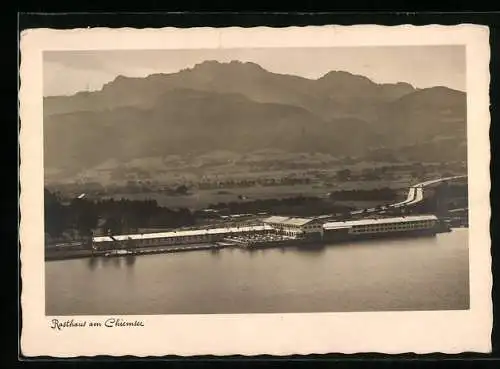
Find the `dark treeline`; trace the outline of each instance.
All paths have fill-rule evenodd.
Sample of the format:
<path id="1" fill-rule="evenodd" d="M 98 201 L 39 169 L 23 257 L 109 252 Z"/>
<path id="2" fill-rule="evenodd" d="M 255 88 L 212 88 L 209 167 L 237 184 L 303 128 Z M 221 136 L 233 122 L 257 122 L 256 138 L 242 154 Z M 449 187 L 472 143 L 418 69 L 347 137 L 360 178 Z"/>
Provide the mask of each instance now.
<path id="1" fill-rule="evenodd" d="M 384 188 L 375 189 L 367 190 L 345 190 L 337 191 L 330 193 L 330 198 L 334 200 L 341 201 L 392 201 L 397 199 L 398 195 L 398 191 L 390 188 L 386 187 Z"/>
<path id="2" fill-rule="evenodd" d="M 66 204 L 56 195 L 45 189 L 45 230 L 50 236 L 55 237 L 61 236 L 65 231 L 75 230 L 82 236 L 89 236 L 93 229 L 100 228 L 112 234 L 117 234 L 135 231 L 139 228 L 156 227 L 162 227 L 173 228 L 193 225 L 195 221 L 194 216 L 188 208 L 181 208 L 175 210 L 159 206 L 155 200 L 147 200 L 141 201 L 122 199 L 118 201 L 112 199 L 93 201 L 86 199 L 73 199 Z"/>
<path id="3" fill-rule="evenodd" d="M 279 199 L 259 199 L 251 201 L 241 202 L 223 202 L 209 205 L 210 208 L 218 210 L 222 213 L 231 214 L 245 214 L 249 213 L 254 214 L 262 212 L 266 212 L 272 214 L 291 214 L 301 216 L 309 216 L 330 213 L 338 213 L 347 212 L 352 209 L 346 206 L 336 205 L 317 197 L 296 196 L 294 197 Z"/>
<path id="4" fill-rule="evenodd" d="M 288 178 L 284 177 L 282 178 L 268 178 L 250 179 L 236 180 L 230 179 L 223 181 L 217 181 L 213 182 L 205 181 L 198 183 L 198 189 L 230 188 L 244 188 L 256 186 L 277 186 L 290 185 L 311 184 L 311 179 L 306 177 L 302 178 Z"/>
<path id="5" fill-rule="evenodd" d="M 440 201 L 442 207 L 444 202 L 446 204 L 446 208 L 450 209 L 459 208 L 464 208 L 468 207 L 468 188 L 467 183 L 444 183 L 437 186 L 435 190 L 434 197 Z"/>
<path id="6" fill-rule="evenodd" d="M 450 184 L 445 187 L 441 186 L 446 191 L 446 195 L 449 197 L 454 198 L 468 198 L 468 188 L 467 183 L 458 183 L 456 184 Z"/>

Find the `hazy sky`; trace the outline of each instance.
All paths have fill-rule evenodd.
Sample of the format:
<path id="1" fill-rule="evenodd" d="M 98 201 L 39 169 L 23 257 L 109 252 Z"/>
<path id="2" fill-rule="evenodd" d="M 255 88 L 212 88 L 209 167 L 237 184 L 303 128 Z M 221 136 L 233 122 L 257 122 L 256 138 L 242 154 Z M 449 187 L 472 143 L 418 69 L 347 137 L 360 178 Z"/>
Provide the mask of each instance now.
<path id="1" fill-rule="evenodd" d="M 418 88 L 437 86 L 444 86 L 465 91 L 465 46 L 393 46 L 391 47 L 359 47 L 252 49 L 139 50 L 95 51 L 50 51 L 44 53 L 44 95 L 70 95 L 82 90 L 94 90 L 101 89 L 102 85 L 114 79 L 119 75 L 141 77 L 156 73 L 173 73 L 206 60 L 215 60 L 223 62 L 234 60 L 255 62 L 270 72 L 296 75 L 315 79 L 332 70 L 340 70 L 363 75 L 378 83 L 407 82 Z"/>

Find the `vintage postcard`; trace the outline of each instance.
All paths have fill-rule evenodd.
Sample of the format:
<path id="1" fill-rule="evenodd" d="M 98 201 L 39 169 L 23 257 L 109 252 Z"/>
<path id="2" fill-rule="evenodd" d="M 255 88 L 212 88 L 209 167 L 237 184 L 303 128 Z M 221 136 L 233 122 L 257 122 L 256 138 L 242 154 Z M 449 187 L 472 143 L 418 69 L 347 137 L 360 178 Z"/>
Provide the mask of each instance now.
<path id="1" fill-rule="evenodd" d="M 489 187 L 489 28 L 466 24 L 451 26 L 338 26 L 271 28 L 116 29 L 28 30 L 21 34 L 20 87 L 21 210 L 20 235 L 22 327 L 21 350 L 24 356 L 70 357 L 104 355 L 162 356 L 357 353 L 489 352 L 492 325 Z"/>

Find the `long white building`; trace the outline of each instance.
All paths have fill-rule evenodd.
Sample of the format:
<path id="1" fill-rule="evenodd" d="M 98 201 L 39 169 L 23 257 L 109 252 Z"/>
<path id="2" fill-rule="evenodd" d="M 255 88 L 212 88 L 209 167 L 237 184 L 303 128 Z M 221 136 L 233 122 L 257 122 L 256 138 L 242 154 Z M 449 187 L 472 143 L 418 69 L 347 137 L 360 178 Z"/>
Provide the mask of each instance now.
<path id="1" fill-rule="evenodd" d="M 394 217 L 390 218 L 366 219 L 347 221 L 330 222 L 323 225 L 324 234 L 328 238 L 333 238 L 337 235 L 375 235 L 379 234 L 389 235 L 393 233 L 423 233 L 435 231 L 439 219 L 434 215 L 415 215 L 417 216 Z"/>
<path id="2" fill-rule="evenodd" d="M 286 239 L 317 241 L 325 241 L 349 239 L 355 239 L 363 236 L 382 237 L 400 234 L 435 234 L 439 219 L 433 215 L 419 215 L 417 216 L 410 216 L 386 218 L 370 218 L 358 220 L 327 222 L 319 218 L 301 218 L 274 216 L 263 219 L 263 224 L 250 226 L 173 231 L 165 232 L 93 237 L 93 244 L 95 248 L 100 249 L 146 247 L 193 244 L 200 244 L 216 242 L 236 238 L 249 238 L 270 235 L 275 235 L 269 237 L 282 237 Z"/>
<path id="3" fill-rule="evenodd" d="M 125 244 L 129 243 L 135 247 L 186 244 L 205 243 L 219 241 L 227 237 L 234 235 L 257 234 L 264 234 L 275 230 L 269 225 L 259 225 L 255 226 L 246 226 L 240 227 L 218 228 L 204 229 L 175 231 L 151 233 L 122 235 L 92 237 L 94 246 L 102 248 L 115 245 L 119 243 Z"/>

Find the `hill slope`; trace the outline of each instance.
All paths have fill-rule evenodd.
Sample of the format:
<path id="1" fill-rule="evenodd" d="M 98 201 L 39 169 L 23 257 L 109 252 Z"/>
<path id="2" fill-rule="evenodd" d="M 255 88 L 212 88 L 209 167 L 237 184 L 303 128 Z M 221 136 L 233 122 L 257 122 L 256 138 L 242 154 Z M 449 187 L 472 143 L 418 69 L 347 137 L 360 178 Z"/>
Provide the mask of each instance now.
<path id="1" fill-rule="evenodd" d="M 46 168 L 56 168 L 67 173 L 74 173 L 110 160 L 125 162 L 135 158 L 207 153 L 218 150 L 241 152 L 273 148 L 291 152 L 322 152 L 342 156 L 365 156 L 369 159 L 380 157 L 380 152 L 398 155 L 404 160 L 436 161 L 447 160 L 464 160 L 466 155 L 466 98 L 464 93 L 443 87 L 418 90 L 407 84 L 377 84 L 365 77 L 343 72 L 331 72 L 316 80 L 267 72 L 256 64 L 235 62 L 228 63 L 204 62 L 191 69 L 172 74 L 153 75 L 145 78 L 119 78 L 105 86 L 101 91 L 79 93 L 72 96 L 44 98 L 44 119 L 45 161 Z"/>
<path id="2" fill-rule="evenodd" d="M 357 119 L 337 119 L 326 121 L 301 107 L 272 103 L 258 103 L 236 94 L 216 94 L 183 89 L 172 91 L 161 96 L 150 110 L 131 107 L 123 107 L 107 111 L 66 113 L 48 116 L 45 121 L 45 159 L 52 167 L 82 169 L 113 158 L 123 162 L 140 157 L 166 156 L 172 154 L 200 154 L 221 149 L 237 152 L 250 152 L 256 150 L 273 148 L 293 152 L 307 152 L 312 150 L 342 155 L 363 153 L 364 144 L 369 142 L 375 134 L 368 123 Z M 348 141 L 343 138 L 347 135 L 355 135 L 355 140 Z M 362 144 L 354 145 L 354 141 Z"/>

